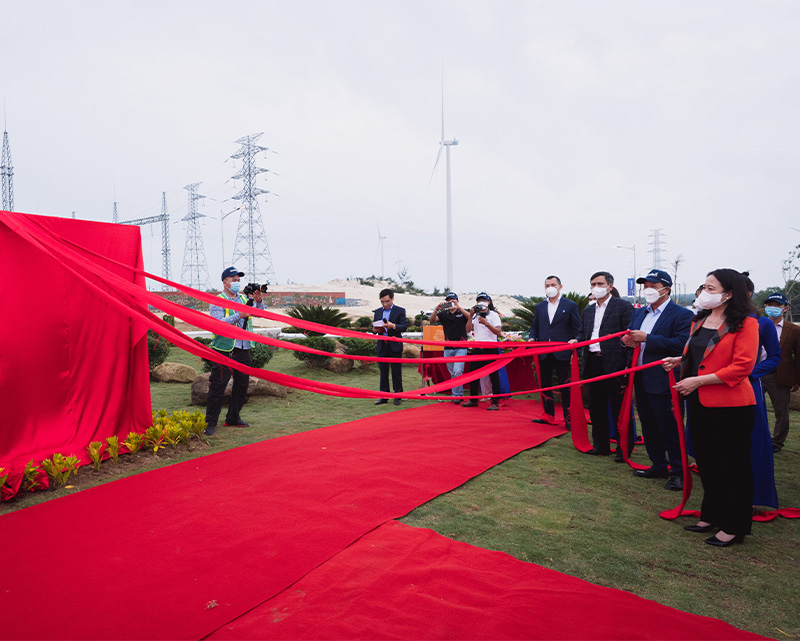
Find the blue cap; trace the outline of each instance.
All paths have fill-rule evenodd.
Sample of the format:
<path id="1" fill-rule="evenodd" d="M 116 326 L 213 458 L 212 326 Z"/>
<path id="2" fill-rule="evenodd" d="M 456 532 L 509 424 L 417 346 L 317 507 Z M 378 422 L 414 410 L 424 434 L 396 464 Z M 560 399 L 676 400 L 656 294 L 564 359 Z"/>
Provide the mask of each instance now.
<path id="1" fill-rule="evenodd" d="M 458 298 L 457 294 L 453 292 L 449 292 L 445 297 L 445 300 L 458 300 Z"/>
<path id="2" fill-rule="evenodd" d="M 486 293 L 482 292 L 477 295 L 476 300 L 484 299 L 491 303 L 492 301 L 491 297 Z"/>
<path id="3" fill-rule="evenodd" d="M 234 267 L 230 267 L 225 269 L 222 273 L 221 280 L 225 281 L 225 278 L 230 277 L 237 276 L 242 277 L 246 276 L 244 272 L 240 272 Z"/>
<path id="4" fill-rule="evenodd" d="M 659 282 L 667 286 L 672 287 L 673 284 L 672 279 L 669 274 L 665 271 L 657 269 L 651 269 L 649 273 L 646 276 L 638 278 L 636 281 L 637 284 L 642 284 L 645 282 Z"/>
<path id="5" fill-rule="evenodd" d="M 775 292 L 767 297 L 765 303 L 774 302 L 772 303 L 777 303 L 780 305 L 789 305 L 789 301 L 786 295 L 781 292 Z"/>

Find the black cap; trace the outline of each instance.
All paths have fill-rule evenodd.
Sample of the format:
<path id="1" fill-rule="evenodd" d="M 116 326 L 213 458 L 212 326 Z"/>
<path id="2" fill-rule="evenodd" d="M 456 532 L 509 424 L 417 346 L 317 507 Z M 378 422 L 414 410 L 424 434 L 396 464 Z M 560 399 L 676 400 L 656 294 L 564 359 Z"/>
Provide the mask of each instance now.
<path id="1" fill-rule="evenodd" d="M 221 280 L 225 281 L 225 278 L 230 277 L 237 276 L 242 277 L 246 276 L 244 272 L 240 272 L 234 267 L 227 267 L 222 273 Z"/>
<path id="2" fill-rule="evenodd" d="M 636 280 L 636 284 L 642 284 L 645 282 L 659 282 L 667 286 L 672 287 L 673 283 L 669 274 L 665 271 L 657 269 L 651 269 L 647 275 Z"/>

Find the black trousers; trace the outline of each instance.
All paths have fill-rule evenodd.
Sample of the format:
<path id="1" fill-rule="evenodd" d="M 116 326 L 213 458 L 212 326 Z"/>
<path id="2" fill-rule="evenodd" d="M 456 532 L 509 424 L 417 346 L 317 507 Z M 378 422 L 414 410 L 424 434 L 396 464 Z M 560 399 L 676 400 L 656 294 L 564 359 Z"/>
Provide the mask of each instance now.
<path id="1" fill-rule="evenodd" d="M 752 517 L 753 478 L 750 453 L 756 406 L 718 407 L 705 407 L 700 403 L 698 392 L 693 392 L 687 399 L 688 422 L 694 448 L 695 457 L 704 492 L 701 508 L 701 520 L 714 524 L 728 534 L 745 535 L 751 533 Z"/>
<path id="2" fill-rule="evenodd" d="M 393 392 L 403 392 L 402 369 L 402 363 L 391 363 L 379 362 L 380 383 L 379 387 L 382 392 L 390 392 L 389 379 L 389 370 L 391 369 Z M 400 357 L 401 353 L 393 354 L 390 357 Z"/>
<path id="3" fill-rule="evenodd" d="M 610 433 L 609 408 L 617 421 L 620 414 L 624 390 L 625 379 L 621 376 L 587 384 L 589 400 L 589 407 L 592 425 L 592 435 L 593 447 L 601 453 L 608 453 L 610 449 Z M 586 357 L 587 361 L 584 368 L 584 378 L 592 378 L 606 374 L 602 361 L 603 357 L 590 352 Z M 628 455 L 633 450 L 634 429 L 629 429 Z"/>
<path id="4" fill-rule="evenodd" d="M 558 384 L 564 384 L 570 382 L 570 360 L 559 360 L 552 354 L 548 354 L 540 359 L 541 387 L 548 387 L 553 385 L 554 373 L 557 378 Z M 560 389 L 562 410 L 565 420 L 569 420 L 570 412 L 570 388 L 564 388 Z M 545 413 L 551 416 L 555 415 L 555 405 L 552 391 L 542 392 L 544 409 Z"/>
<path id="5" fill-rule="evenodd" d="M 225 422 L 234 423 L 240 419 L 239 413 L 246 402 L 249 382 L 249 375 L 217 363 L 212 363 L 206 413 L 206 422 L 209 427 L 216 427 L 221 410 L 225 390 L 232 375 L 233 377 L 232 394 Z M 234 348 L 232 352 L 224 352 L 217 350 L 220 354 L 227 356 L 244 365 L 251 365 L 250 350 Z"/>
<path id="6" fill-rule="evenodd" d="M 646 450 L 653 468 L 658 471 L 666 471 L 669 465 L 671 475 L 681 476 L 682 472 L 682 466 L 678 428 L 673 412 L 670 394 L 648 394 L 643 383 L 635 377 L 634 382 L 636 397 L 636 403 Z"/>
<path id="7" fill-rule="evenodd" d="M 489 374 L 492 387 L 492 394 L 497 395 L 501 393 L 499 371 L 495 371 Z M 477 348 L 470 350 L 470 355 L 484 355 L 488 354 L 497 355 L 498 353 L 497 349 L 485 348 Z M 471 372 L 492 362 L 492 359 L 487 361 L 472 361 L 467 363 L 467 372 Z M 470 382 L 470 396 L 478 396 L 481 394 L 480 387 L 480 379 Z M 496 396 L 491 399 L 491 403 L 498 406 L 501 398 Z"/>

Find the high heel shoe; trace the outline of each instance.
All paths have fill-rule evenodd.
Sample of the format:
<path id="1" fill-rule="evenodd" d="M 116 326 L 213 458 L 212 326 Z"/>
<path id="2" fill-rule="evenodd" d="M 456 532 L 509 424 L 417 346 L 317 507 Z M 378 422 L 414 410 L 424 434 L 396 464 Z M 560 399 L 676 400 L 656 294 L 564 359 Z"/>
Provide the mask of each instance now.
<path id="1" fill-rule="evenodd" d="M 684 526 L 684 530 L 692 532 L 703 533 L 708 532 L 716 528 L 713 524 L 709 524 L 704 526 L 694 525 L 690 525 Z"/>
<path id="2" fill-rule="evenodd" d="M 714 536 L 704 540 L 705 543 L 718 547 L 726 547 L 730 546 L 734 544 L 739 544 L 743 543 L 744 539 L 744 535 L 735 535 L 733 538 L 727 541 L 723 541 Z"/>

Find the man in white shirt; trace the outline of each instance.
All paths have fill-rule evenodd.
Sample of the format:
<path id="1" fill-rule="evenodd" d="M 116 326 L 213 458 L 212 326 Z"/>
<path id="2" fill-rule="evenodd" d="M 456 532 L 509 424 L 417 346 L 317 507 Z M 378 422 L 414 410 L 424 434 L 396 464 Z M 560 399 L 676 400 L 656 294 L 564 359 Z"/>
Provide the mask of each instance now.
<path id="1" fill-rule="evenodd" d="M 481 292 L 477 298 L 476 305 L 472 311 L 473 336 L 476 342 L 497 342 L 502 334 L 500 317 L 494 309 L 491 298 L 486 292 Z M 493 396 L 488 410 L 495 411 L 499 409 L 500 398 L 498 395 L 502 393 L 500 386 L 499 372 L 495 371 L 490 374 Z M 472 355 L 492 354 L 497 355 L 499 350 L 490 348 L 475 348 L 471 350 Z M 467 371 L 471 372 L 490 363 L 492 361 L 473 361 L 468 363 Z M 470 396 L 480 396 L 480 379 L 470 382 Z M 461 407 L 479 407 L 477 399 L 472 400 L 462 403 Z"/>

